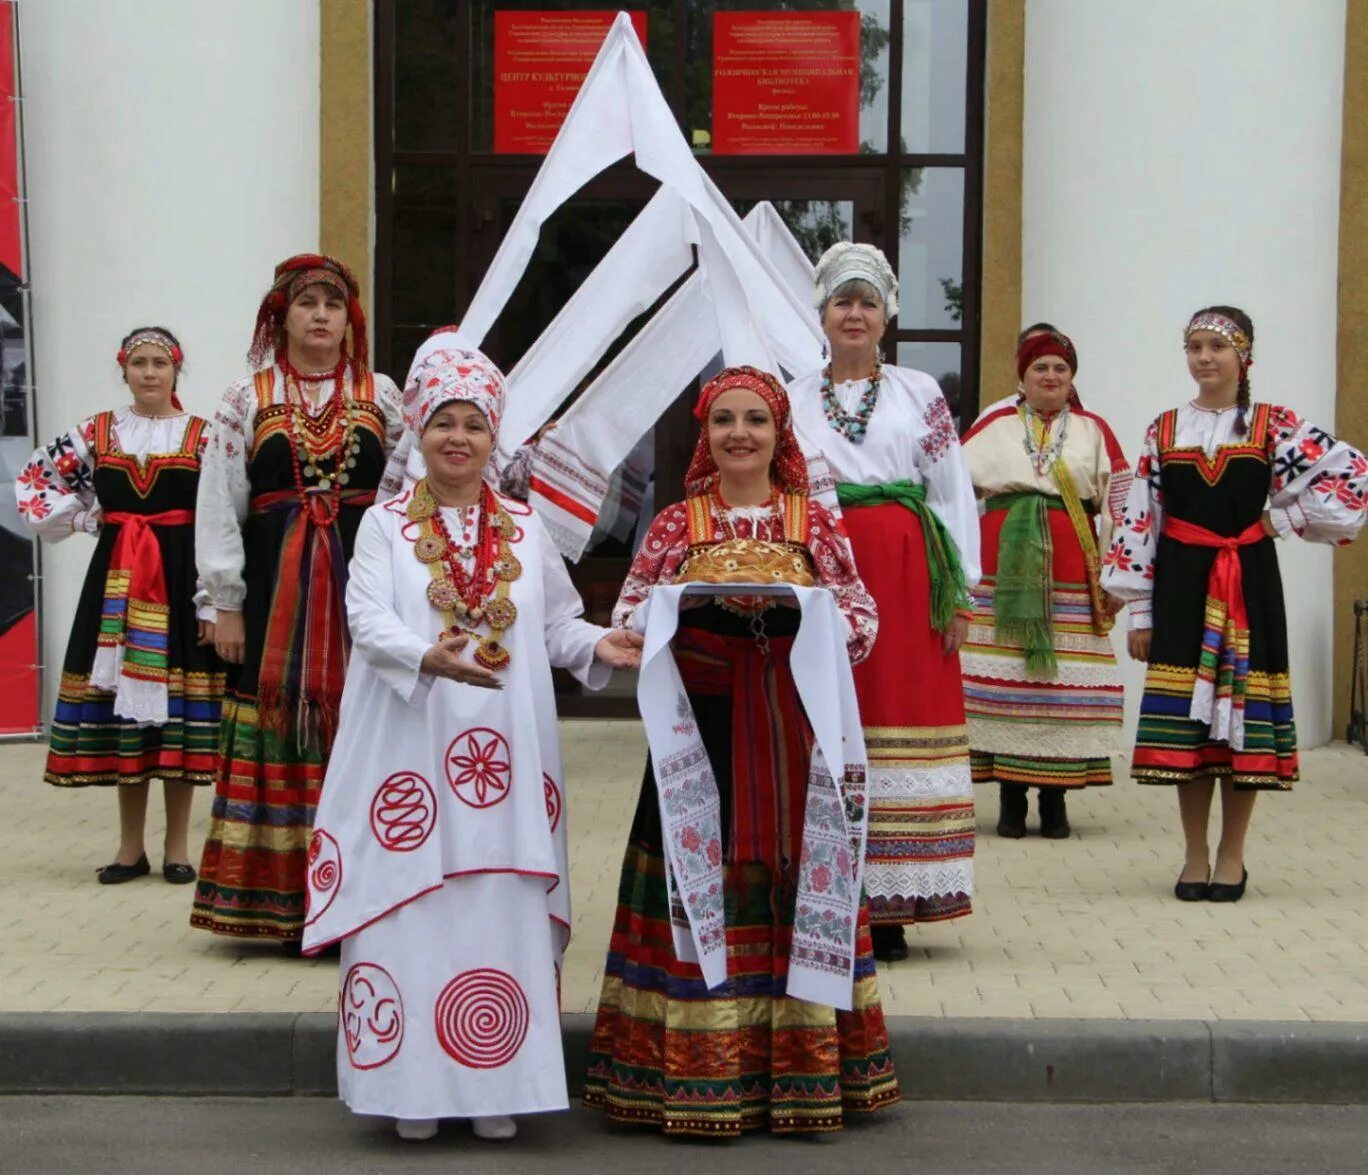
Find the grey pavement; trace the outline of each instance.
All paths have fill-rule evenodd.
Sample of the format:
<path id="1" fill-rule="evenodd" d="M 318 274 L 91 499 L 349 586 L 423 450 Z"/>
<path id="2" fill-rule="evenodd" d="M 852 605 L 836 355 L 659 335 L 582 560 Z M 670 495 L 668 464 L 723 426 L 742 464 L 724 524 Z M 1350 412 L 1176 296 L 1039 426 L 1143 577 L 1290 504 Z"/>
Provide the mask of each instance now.
<path id="1" fill-rule="evenodd" d="M 896 1105 L 870 1122 L 820 1138 L 751 1137 L 729 1143 L 667 1140 L 649 1131 L 615 1129 L 585 1110 L 522 1119 L 518 1139 L 500 1145 L 476 1141 L 463 1121 L 444 1122 L 437 1138 L 419 1145 L 398 1141 L 385 1120 L 354 1118 L 338 1103 L 317 1099 L 65 1098 L 0 1098 L 0 1171 L 7 1175 L 210 1175 L 359 1175 L 363 1173 L 443 1172 L 462 1175 L 547 1171 L 562 1175 L 638 1175 L 663 1170 L 754 1175 L 768 1165 L 792 1175 L 827 1175 L 838 1170 L 946 1175 L 1188 1175 L 1334 1175 L 1364 1171 L 1368 1107 L 1169 1106 L 1049 1106 L 1008 1104 L 930 1103 Z"/>

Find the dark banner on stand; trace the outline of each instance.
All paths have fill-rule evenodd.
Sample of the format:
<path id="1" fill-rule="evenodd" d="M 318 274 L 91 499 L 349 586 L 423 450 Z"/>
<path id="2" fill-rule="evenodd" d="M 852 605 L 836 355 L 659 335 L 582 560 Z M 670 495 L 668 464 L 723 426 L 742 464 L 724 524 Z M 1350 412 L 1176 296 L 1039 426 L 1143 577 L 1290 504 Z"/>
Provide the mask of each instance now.
<path id="1" fill-rule="evenodd" d="M 15 503 L 14 482 L 34 447 L 29 390 L 30 379 L 28 305 L 24 262 L 16 14 L 16 4 L 0 1 L 0 735 L 30 733 L 39 727 L 38 637 L 35 610 L 34 541 L 20 520 Z"/>

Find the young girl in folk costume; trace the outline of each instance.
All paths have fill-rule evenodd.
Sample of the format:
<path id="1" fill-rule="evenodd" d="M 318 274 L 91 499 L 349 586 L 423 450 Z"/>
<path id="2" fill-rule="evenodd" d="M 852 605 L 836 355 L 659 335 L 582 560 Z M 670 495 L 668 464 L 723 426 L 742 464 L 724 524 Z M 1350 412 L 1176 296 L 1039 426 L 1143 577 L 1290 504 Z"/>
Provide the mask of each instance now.
<path id="1" fill-rule="evenodd" d="M 681 958 L 673 935 L 657 764 L 648 762 L 621 875 L 618 902 L 583 1099 L 616 1120 L 654 1125 L 667 1133 L 726 1136 L 757 1129 L 790 1132 L 838 1130 L 845 1114 L 873 1111 L 898 1099 L 878 992 L 864 903 L 857 893 L 850 1012 L 786 995 L 799 961 L 792 951 L 802 882 L 795 866 L 806 840 L 804 816 L 813 739 L 789 664 L 799 612 L 779 605 L 759 611 L 713 597 L 684 597 L 672 649 L 693 714 L 678 721 L 700 734 L 720 804 L 720 840 L 698 846 L 722 866 L 727 969 L 721 984 L 710 988 L 699 963 Z M 828 511 L 809 499 L 806 465 L 791 426 L 787 395 L 772 375 L 749 368 L 726 369 L 704 388 L 695 412 L 703 427 L 686 480 L 687 499 L 657 514 L 623 586 L 613 623 L 629 626 L 657 586 L 708 578 L 702 564 L 732 565 L 745 580 L 746 549 L 802 565 L 808 583 L 831 589 L 845 623 L 847 652 L 854 662 L 866 658 L 877 634 L 877 612 L 855 569 L 847 543 Z"/>
<path id="2" fill-rule="evenodd" d="M 340 1095 L 354 1112 L 392 1116 L 403 1139 L 431 1138 L 441 1118 L 469 1117 L 481 1138 L 509 1138 L 516 1132 L 511 1115 L 568 1108 L 558 1004 L 559 969 L 571 925 L 565 808 L 551 668 L 566 667 L 592 689 L 606 684 L 612 667 L 639 664 L 640 636 L 589 625 L 557 549 L 529 507 L 496 493 L 484 478 L 503 407 L 504 377 L 481 353 L 455 349 L 454 336 L 437 335 L 420 350 L 405 390 L 407 420 L 425 461 L 426 475 L 411 491 L 366 512 L 359 529 L 346 600 L 355 645 L 342 702 L 341 721 L 311 839 L 306 951 L 342 941 L 337 1061 Z"/>
<path id="3" fill-rule="evenodd" d="M 390 453 L 403 429 L 400 395 L 390 379 L 368 370 L 365 320 L 355 279 L 343 263 L 319 255 L 299 255 L 280 264 L 260 307 L 249 360 L 259 369 L 228 389 L 216 414 L 196 510 L 199 569 L 210 600 L 218 611 L 217 650 L 234 668 L 224 712 L 218 783 L 191 923 L 216 933 L 276 938 L 297 951 L 304 918 L 306 856 L 312 821 L 337 720 L 349 645 L 343 602 L 348 562 L 361 516 L 373 501 Z"/>
<path id="4" fill-rule="evenodd" d="M 984 578 L 974 590 L 974 617 L 961 655 L 974 781 L 998 782 L 1000 797 L 999 835 L 1016 839 L 1026 834 L 1027 788 L 1039 787 L 1040 834 L 1051 839 L 1070 835 L 1065 799 L 1068 790 L 1112 783 L 1111 756 L 1122 721 L 1123 690 L 1110 639 L 1114 607 L 1099 589 L 1100 546 L 1105 550 L 1129 488 L 1130 469 L 1108 424 L 1080 405 L 1073 385 L 1079 359 L 1071 341 L 1055 329 L 1031 329 L 1020 342 L 1016 360 L 1022 391 L 980 418 L 962 439 L 964 457 L 984 510 L 981 529 Z"/>
<path id="5" fill-rule="evenodd" d="M 1343 545 L 1356 537 L 1364 522 L 1368 459 L 1285 407 L 1251 401 L 1248 371 L 1253 359 L 1254 327 L 1247 314 L 1231 306 L 1213 306 L 1194 314 L 1183 335 L 1189 370 L 1199 389 L 1195 400 L 1164 412 L 1149 428 L 1120 526 L 1107 554 L 1103 585 L 1131 605 L 1130 653 L 1148 664 L 1132 769 L 1140 783 L 1176 783 L 1187 857 L 1174 891 L 1180 900 L 1237 901 L 1245 892 L 1244 843 L 1257 792 L 1289 789 L 1298 776 L 1284 604 L 1274 540 L 1291 536 Z M 1214 867 L 1209 856 L 1207 826 L 1216 780 L 1221 786 L 1223 821 Z"/>
<path id="6" fill-rule="evenodd" d="M 883 363 L 880 344 L 889 320 L 897 313 L 897 281 L 883 253 L 873 246 L 843 242 L 826 251 L 816 267 L 816 295 L 831 362 L 791 385 L 795 426 L 806 451 L 822 454 L 830 468 L 859 572 L 879 606 L 882 622 L 880 642 L 854 673 L 871 772 L 867 884 L 876 959 L 906 958 L 905 924 L 956 918 L 971 913 L 974 834 L 973 794 L 958 651 L 968 630 L 971 588 L 979 579 L 979 524 L 973 489 L 959 446 L 954 418 L 935 380 L 924 373 Z"/>
<path id="7" fill-rule="evenodd" d="M 99 870 L 99 881 L 112 885 L 146 875 L 151 870 L 143 845 L 149 780 L 162 779 L 167 817 L 162 876 L 176 885 L 195 880 L 187 840 L 193 786 L 214 780 L 223 672 L 213 652 L 213 612 L 197 619 L 193 504 L 209 422 L 185 412 L 175 390 L 184 355 L 175 337 L 163 327 L 145 327 L 126 335 L 116 358 L 135 402 L 119 409 L 98 413 L 33 456 L 15 483 L 19 512 L 36 535 L 55 543 L 78 531 L 98 536 L 68 643 L 44 779 L 57 786 L 118 785 L 121 844 L 113 862 Z"/>

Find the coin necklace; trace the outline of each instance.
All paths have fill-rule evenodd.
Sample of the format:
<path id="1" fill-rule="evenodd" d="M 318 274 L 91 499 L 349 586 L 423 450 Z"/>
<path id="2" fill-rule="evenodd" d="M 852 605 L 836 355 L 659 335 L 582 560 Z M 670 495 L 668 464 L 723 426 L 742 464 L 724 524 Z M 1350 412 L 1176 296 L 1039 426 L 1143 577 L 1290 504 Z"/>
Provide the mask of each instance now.
<path id="1" fill-rule="evenodd" d="M 510 597 L 510 585 L 521 576 L 522 565 L 510 547 L 517 528 L 488 485 L 482 484 L 473 565 L 469 572 L 463 564 L 463 554 L 471 551 L 455 543 L 424 478 L 417 483 L 406 509 L 408 518 L 419 525 L 419 535 L 413 544 L 416 558 L 428 567 L 431 579 L 426 592 L 429 602 L 442 615 L 445 626 L 438 640 L 466 634 L 477 642 L 474 662 L 494 672 L 508 667 L 511 657 L 501 638 L 517 619 L 517 609 Z M 483 624 L 489 630 L 486 636 L 476 630 Z"/>
<path id="2" fill-rule="evenodd" d="M 316 381 L 331 380 L 333 384 L 330 402 L 315 421 L 309 417 L 302 389 L 305 378 L 283 357 L 281 365 L 286 381 L 286 402 L 295 458 L 296 486 L 303 493 L 306 480 L 313 479 L 318 490 L 338 492 L 350 482 L 361 448 L 361 440 L 358 434 L 355 402 L 343 394 L 342 382 L 346 360 Z"/>

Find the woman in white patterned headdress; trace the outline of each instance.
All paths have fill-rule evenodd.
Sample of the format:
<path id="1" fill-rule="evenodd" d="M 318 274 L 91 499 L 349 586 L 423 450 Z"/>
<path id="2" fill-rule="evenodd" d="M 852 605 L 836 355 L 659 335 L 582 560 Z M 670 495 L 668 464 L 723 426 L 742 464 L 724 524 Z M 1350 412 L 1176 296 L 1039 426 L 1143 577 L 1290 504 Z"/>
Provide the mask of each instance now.
<path id="1" fill-rule="evenodd" d="M 568 1108 L 558 1008 L 559 968 L 570 927 L 564 800 L 550 668 L 566 667 L 591 689 L 605 685 L 612 669 L 639 663 L 640 636 L 589 625 L 559 555 L 529 508 L 496 492 L 484 477 L 502 409 L 504 377 L 486 357 L 439 336 L 422 347 L 405 389 L 405 419 L 426 462 L 426 475 L 411 490 L 366 512 L 358 531 L 346 599 L 354 650 L 342 699 L 339 728 L 310 844 L 305 952 L 342 942 L 338 1069 L 340 1097 L 357 1113 L 392 1116 L 403 1139 L 431 1138 L 443 1117 L 470 1117 L 480 1138 L 509 1138 L 516 1132 L 512 1115 Z"/>
<path id="2" fill-rule="evenodd" d="M 924 372 L 883 364 L 880 344 L 889 319 L 897 313 L 897 281 L 883 253 L 871 245 L 843 242 L 826 251 L 816 267 L 816 298 L 831 353 L 827 365 L 791 385 L 794 421 L 806 451 L 821 453 L 831 470 L 860 575 L 879 606 L 880 634 L 871 654 L 854 672 L 869 759 L 870 807 L 866 880 L 876 959 L 906 958 L 904 924 L 964 916 L 971 909 L 974 812 L 958 651 L 968 629 L 969 589 L 979 579 L 979 527 L 974 492 L 958 443 L 954 419 L 936 381 Z"/>

